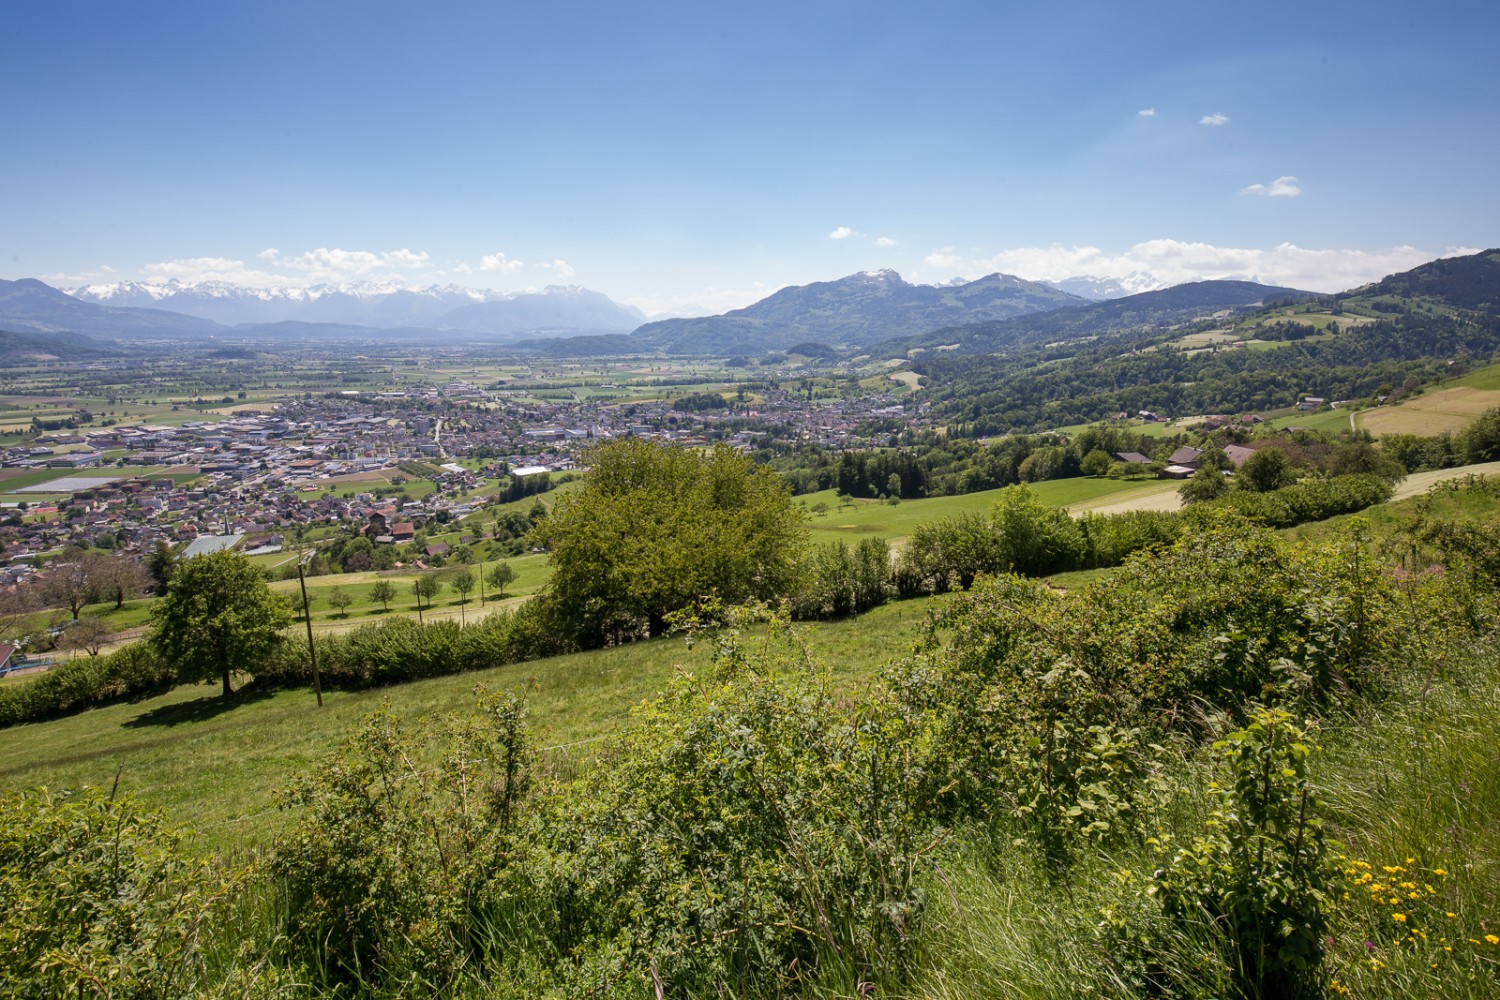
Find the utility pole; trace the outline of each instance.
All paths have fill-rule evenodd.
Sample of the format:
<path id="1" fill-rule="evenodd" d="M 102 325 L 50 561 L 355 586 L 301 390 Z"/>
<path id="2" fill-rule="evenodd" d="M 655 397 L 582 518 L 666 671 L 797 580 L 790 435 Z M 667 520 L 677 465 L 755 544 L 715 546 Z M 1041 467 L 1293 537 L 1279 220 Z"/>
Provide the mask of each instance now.
<path id="1" fill-rule="evenodd" d="M 304 604 L 304 619 L 306 628 L 317 703 L 320 709 L 323 704 L 320 677 L 316 656 L 316 651 L 311 624 L 310 609 L 305 581 L 304 568 L 305 562 L 314 554 L 315 550 L 311 550 L 299 558 L 297 565 L 299 577 L 299 583 Z"/>

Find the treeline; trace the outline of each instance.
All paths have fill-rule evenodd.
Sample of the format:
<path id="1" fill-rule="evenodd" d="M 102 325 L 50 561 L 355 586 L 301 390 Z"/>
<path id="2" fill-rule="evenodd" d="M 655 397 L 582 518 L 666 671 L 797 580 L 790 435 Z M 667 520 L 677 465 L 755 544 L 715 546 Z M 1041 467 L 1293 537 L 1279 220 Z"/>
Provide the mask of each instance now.
<path id="1" fill-rule="evenodd" d="M 1445 572 L 1397 576 L 1375 562 L 1356 530 L 1326 546 L 1298 546 L 1234 519 L 1131 562 L 1113 578 L 1064 596 L 1016 575 L 986 580 L 937 614 L 916 649 L 855 698 L 838 691 L 779 618 L 752 645 L 736 637 L 761 615 L 712 613 L 713 662 L 650 700 L 575 778 L 533 743 L 521 694 L 481 695 L 474 714 L 442 724 L 377 711 L 287 789 L 295 825 L 247 869 L 233 874 L 189 863 L 181 845 L 127 801 L 30 793 L 0 803 L 13 944 L 0 952 L 0 984 L 16 996 L 78 995 L 106 977 L 116 995 L 316 995 L 777 997 L 906 993 L 926 963 L 942 962 L 944 919 L 1000 905 L 1031 959 L 1066 938 L 1049 984 L 1088 995 L 1312 997 L 1326 995 L 1330 978 L 1429 946 L 1409 932 L 1432 909 L 1433 995 L 1454 995 L 1488 982 L 1487 908 L 1456 902 L 1472 883 L 1445 884 L 1443 867 L 1463 868 L 1474 823 L 1446 831 L 1447 853 L 1408 859 L 1416 903 L 1365 905 L 1361 870 L 1333 840 L 1338 813 L 1312 781 L 1318 717 L 1381 717 L 1405 683 L 1426 693 L 1463 667 L 1451 655 L 1495 634 L 1495 580 L 1452 550 L 1440 554 Z M 979 996 L 995 986 L 958 956 L 938 969 L 946 988 Z M 977 901 L 956 878 L 982 869 L 1010 895 Z"/>
<path id="2" fill-rule="evenodd" d="M 769 459 L 796 495 L 831 489 L 852 497 L 913 499 L 967 494 L 1022 483 L 1107 473 L 1118 464 L 1117 453 L 1139 452 L 1165 460 L 1167 454 L 1190 439 L 1188 434 L 1154 437 L 1121 427 L 1092 426 L 1071 437 L 1053 434 L 1014 435 L 986 444 L 969 439 L 926 434 L 892 448 L 837 452 L 810 445 Z M 1133 471 L 1119 468 L 1121 475 Z"/>
<path id="3" fill-rule="evenodd" d="M 1066 509 L 1043 504 L 1023 485 L 1003 489 L 989 514 L 958 515 L 918 525 L 902 550 L 893 558 L 883 540 L 865 539 L 852 551 L 845 542 L 830 543 L 813 549 L 804 562 L 799 588 L 790 601 L 794 618 L 834 618 L 867 610 L 888 600 L 938 594 L 970 588 L 982 577 L 1009 573 L 1037 577 L 1078 570 L 1119 566 L 1136 553 L 1173 545 L 1185 537 L 1208 531 L 1228 517 L 1277 529 L 1355 512 L 1390 499 L 1392 484 L 1375 475 L 1349 475 L 1301 483 L 1263 493 L 1240 489 L 1190 506 L 1179 512 L 1141 511 L 1073 518 Z"/>

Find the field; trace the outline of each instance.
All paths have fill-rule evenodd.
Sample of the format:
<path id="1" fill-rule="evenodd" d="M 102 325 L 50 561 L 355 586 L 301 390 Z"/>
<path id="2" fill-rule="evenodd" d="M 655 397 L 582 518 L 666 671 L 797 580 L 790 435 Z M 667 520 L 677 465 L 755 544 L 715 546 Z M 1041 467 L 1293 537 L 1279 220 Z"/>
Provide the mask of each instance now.
<path id="1" fill-rule="evenodd" d="M 883 501 L 859 499 L 853 501 L 854 507 L 840 510 L 835 492 L 830 490 L 797 497 L 807 508 L 820 503 L 828 505 L 827 515 L 810 517 L 808 523 L 810 538 L 815 544 L 843 539 L 851 543 L 868 536 L 896 540 L 907 537 L 917 525 L 940 518 L 969 513 L 985 513 L 993 504 L 999 491 L 993 490 L 957 496 L 909 500 L 893 505 Z M 1098 478 L 1075 478 L 1031 484 L 1030 488 L 1042 503 L 1086 509 L 1103 498 L 1119 495 L 1148 495 L 1160 489 L 1160 483 Z"/>
<path id="2" fill-rule="evenodd" d="M 189 686 L 140 703 L 109 706 L 52 722 L 17 727 L 0 733 L 0 789 L 110 784 L 119 770 L 121 788 L 200 832 L 203 850 L 237 851 L 268 842 L 287 823 L 287 815 L 276 810 L 275 788 L 331 750 L 349 727 L 385 703 L 407 720 L 471 708 L 476 683 L 492 690 L 526 687 L 538 745 L 551 748 L 543 756 L 549 767 L 567 769 L 579 754 L 572 746 L 627 726 L 632 705 L 663 687 L 677 669 L 700 670 L 708 663 L 706 646 L 689 649 L 679 639 L 665 639 L 364 692 L 326 692 L 322 711 L 316 708 L 310 691 L 282 691 L 260 698 L 251 693 L 225 707 L 212 686 Z M 891 604 L 855 620 L 816 626 L 806 631 L 813 649 L 831 667 L 840 686 L 855 691 L 885 661 L 905 651 L 932 601 Z"/>
<path id="3" fill-rule="evenodd" d="M 1325 408 L 1317 411 L 1309 412 L 1295 411 L 1286 415 L 1268 418 L 1266 422 L 1268 426 L 1278 429 L 1299 428 L 1335 434 L 1345 433 L 1351 429 L 1351 411 L 1343 408 Z M 1353 414 L 1353 419 L 1359 423 L 1363 422 L 1364 412 Z"/>
<path id="4" fill-rule="evenodd" d="M 1428 436 L 1461 431 L 1480 414 L 1500 405 L 1500 388 L 1481 388 L 1460 383 L 1431 391 L 1393 406 L 1380 407 L 1364 411 L 1360 416 L 1360 426 L 1377 436 L 1398 433 Z M 1486 384 L 1494 379 L 1492 375 L 1484 373 L 1480 383 Z"/>

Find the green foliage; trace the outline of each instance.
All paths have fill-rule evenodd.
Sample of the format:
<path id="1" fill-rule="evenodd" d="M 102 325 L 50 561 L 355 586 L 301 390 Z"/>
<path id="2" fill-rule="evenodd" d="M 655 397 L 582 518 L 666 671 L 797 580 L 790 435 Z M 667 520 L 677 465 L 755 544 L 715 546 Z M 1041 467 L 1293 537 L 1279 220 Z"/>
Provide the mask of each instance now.
<path id="1" fill-rule="evenodd" d="M 726 446 L 703 452 L 627 438 L 601 446 L 589 455 L 591 473 L 580 488 L 559 499 L 549 517 L 532 529 L 535 540 L 548 549 L 554 573 L 541 597 L 562 634 L 584 648 L 663 632 L 667 615 L 711 594 L 729 602 L 777 598 L 793 591 L 803 514 L 771 471 Z"/>
<path id="2" fill-rule="evenodd" d="M 268 589 L 261 573 L 240 553 L 222 551 L 188 559 L 179 565 L 164 596 L 153 605 L 151 642 L 184 683 L 221 678 L 225 697 L 231 694 L 231 675 L 240 672 L 252 672 L 275 651 L 282 639 L 280 631 L 292 622 L 286 602 Z"/>
<path id="3" fill-rule="evenodd" d="M 1323 959 L 1332 903 L 1328 889 L 1336 872 L 1325 846 L 1321 802 L 1315 797 L 1307 775 L 1307 761 L 1315 749 L 1305 728 L 1295 723 L 1287 711 L 1257 708 L 1243 727 L 1214 745 L 1226 775 L 1210 787 L 1212 807 L 1203 833 L 1178 850 L 1152 877 L 1147 892 L 1155 896 L 1168 923 L 1208 932 L 1236 994 L 1253 997 L 1318 997 L 1324 995 Z M 1153 942 L 1148 939 L 1144 947 L 1148 983 L 1156 976 L 1150 971 Z"/>
<path id="4" fill-rule="evenodd" d="M 483 907 L 504 883 L 512 829 L 527 787 L 530 750 L 523 699 L 517 695 L 487 696 L 481 691 L 478 715 L 440 727 L 422 726 L 419 734 L 409 734 L 387 708 L 373 714 L 329 761 L 292 784 L 283 805 L 304 810 L 296 828 L 278 844 L 269 866 L 285 896 L 287 933 L 309 966 L 320 970 L 327 983 L 401 984 L 402 991 L 439 992 L 451 986 L 468 960 L 482 949 Z"/>
<path id="5" fill-rule="evenodd" d="M 339 587 L 333 587 L 327 596 L 329 604 L 340 615 L 345 614 L 346 610 L 353 602 L 354 598 Z"/>
<path id="6" fill-rule="evenodd" d="M 459 596 L 461 601 L 467 601 L 469 593 L 473 591 L 476 581 L 473 571 L 465 567 L 452 573 L 448 576 L 447 583 Z"/>
<path id="7" fill-rule="evenodd" d="M 1219 469 L 1211 465 L 1202 465 L 1183 485 L 1179 490 L 1183 504 L 1188 505 L 1221 497 L 1231 489 L 1230 483 Z"/>
<path id="8" fill-rule="evenodd" d="M 1085 562 L 1087 543 L 1082 529 L 1065 509 L 1042 504 L 1028 487 L 1021 485 L 1001 489 L 988 519 L 970 513 L 917 526 L 895 571 L 896 588 L 904 595 L 943 593 L 954 588 L 969 588 L 981 574 L 1013 572 L 1029 575 L 1043 575 L 1078 568 Z"/>
<path id="9" fill-rule="evenodd" d="M 991 512 L 991 523 L 1001 538 L 1001 571 L 1037 576 L 1074 569 L 1081 565 L 1085 552 L 1085 541 L 1077 523 L 1066 509 L 1041 503 L 1025 485 L 1007 488 L 1001 491 Z"/>
<path id="10" fill-rule="evenodd" d="M 411 587 L 413 595 L 417 598 L 418 607 L 422 608 L 424 601 L 428 607 L 444 587 L 444 582 L 432 573 L 424 573 L 413 580 Z"/>
<path id="11" fill-rule="evenodd" d="M 1097 568 L 1119 566 L 1130 555 L 1169 546 L 1178 541 L 1186 530 L 1183 518 L 1174 512 L 1160 511 L 1130 511 L 1107 515 L 1086 515 L 1078 521 L 1086 540 L 1087 566 Z"/>
<path id="12" fill-rule="evenodd" d="M 0 685 L 0 728 L 65 715 L 117 701 L 135 699 L 158 694 L 170 689 L 177 680 L 176 672 L 165 663 L 150 643 L 135 643 L 106 656 L 70 660 L 32 679 Z"/>
<path id="13" fill-rule="evenodd" d="M 1200 501 L 1191 507 L 1186 515 L 1191 521 L 1211 511 L 1231 510 L 1251 520 L 1276 528 L 1283 528 L 1362 510 L 1388 500 L 1393 492 L 1392 483 L 1378 475 L 1360 474 L 1308 480 L 1268 492 L 1239 489 L 1227 492 L 1214 499 Z"/>
<path id="14" fill-rule="evenodd" d="M 371 587 L 369 593 L 369 600 L 381 602 L 383 610 L 389 610 L 389 602 L 396 597 L 394 585 L 388 580 L 377 580 Z"/>
<path id="15" fill-rule="evenodd" d="M 544 913 L 555 915 L 558 952 L 596 950 L 613 941 L 627 942 L 634 968 L 651 968 L 668 995 L 787 995 L 823 981 L 845 995 L 897 979 L 913 954 L 925 899 L 919 882 L 941 837 L 925 804 L 938 792 L 914 763 L 910 723 L 879 705 L 847 714 L 835 706 L 827 681 L 797 644 L 774 642 L 757 654 L 741 643 L 736 618 L 729 629 L 714 638 L 716 667 L 710 677 L 686 677 L 640 711 L 639 724 L 578 785 L 562 792 L 543 889 Z"/>
<path id="16" fill-rule="evenodd" d="M 234 885 L 233 878 L 215 877 L 204 863 L 186 860 L 177 835 L 165 828 L 161 815 L 141 811 L 129 799 L 113 800 L 95 790 L 54 796 L 41 789 L 0 798 L 0 896 L 6 915 L 0 923 L 0 991 L 19 1000 L 77 996 L 167 997 L 192 995 L 205 984 L 204 938 L 206 921 Z"/>
<path id="17" fill-rule="evenodd" d="M 1266 447 L 1256 451 L 1241 465 L 1235 481 L 1240 489 L 1261 493 L 1271 492 L 1291 485 L 1296 482 L 1296 477 L 1284 452 L 1280 448 Z"/>
<path id="18" fill-rule="evenodd" d="M 1500 408 L 1495 408 L 1485 412 L 1473 421 L 1464 431 L 1461 437 L 1462 448 L 1465 461 L 1470 464 L 1500 460 Z"/>
<path id="19" fill-rule="evenodd" d="M 516 575 L 514 568 L 507 562 L 501 561 L 490 570 L 486 581 L 495 588 L 497 596 L 503 596 L 506 590 L 515 579 Z"/>
<path id="20" fill-rule="evenodd" d="M 1113 465 L 1113 461 L 1108 453 L 1096 448 L 1085 455 L 1080 463 L 1080 471 L 1086 475 L 1095 476 L 1107 475 Z"/>
<path id="21" fill-rule="evenodd" d="M 800 585 L 791 602 L 793 616 L 799 620 L 840 618 L 865 611 L 884 603 L 894 595 L 891 572 L 891 557 L 888 544 L 884 539 L 865 538 L 853 549 L 841 541 L 813 548 L 806 557 L 800 573 Z"/>

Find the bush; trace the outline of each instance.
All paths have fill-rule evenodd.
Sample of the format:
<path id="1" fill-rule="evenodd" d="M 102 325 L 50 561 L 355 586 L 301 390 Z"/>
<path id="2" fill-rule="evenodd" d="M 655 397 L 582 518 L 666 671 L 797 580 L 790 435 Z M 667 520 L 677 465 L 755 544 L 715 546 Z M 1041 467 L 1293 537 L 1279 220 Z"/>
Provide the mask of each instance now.
<path id="1" fill-rule="evenodd" d="M 793 617 L 800 620 L 841 618 L 860 613 L 885 603 L 894 593 L 888 544 L 883 539 L 863 538 L 852 551 L 843 541 L 816 547 L 807 555 L 800 577 L 798 589 L 791 601 Z"/>
<path id="2" fill-rule="evenodd" d="M 1166 982 L 1159 954 L 1183 936 L 1207 937 L 1209 948 L 1194 976 L 1228 982 L 1236 995 L 1255 997 L 1320 997 L 1324 995 L 1323 959 L 1332 901 L 1329 890 L 1336 873 L 1325 848 L 1321 804 L 1312 792 L 1305 768 L 1313 749 L 1306 729 L 1295 724 L 1287 711 L 1258 708 L 1245 726 L 1214 745 L 1225 774 L 1211 788 L 1212 808 L 1203 832 L 1153 874 L 1146 889 L 1176 933 L 1162 940 L 1148 932 L 1136 960 L 1153 993 L 1186 984 Z M 1131 946 L 1116 950 L 1117 958 L 1131 955 Z"/>
<path id="3" fill-rule="evenodd" d="M 426 995 L 448 989 L 466 963 L 483 950 L 481 897 L 506 878 L 503 861 L 527 786 L 530 753 L 523 700 L 517 695 L 489 696 L 480 691 L 478 717 L 409 735 L 387 708 L 373 714 L 327 762 L 292 785 L 284 804 L 306 809 L 296 828 L 278 844 L 269 866 L 285 896 L 287 933 L 306 966 L 321 970 L 326 982 L 370 985 L 397 982 Z M 412 762 L 437 757 L 438 768 L 416 768 Z"/>
<path id="4" fill-rule="evenodd" d="M 45 999 L 66 996 L 193 996 L 204 983 L 203 936 L 207 917 L 234 886 L 234 879 L 215 879 L 204 864 L 187 861 L 177 835 L 166 828 L 161 814 L 143 812 L 128 799 L 106 799 L 98 790 L 52 795 L 41 789 L 0 798 L 0 900 L 4 900 L 5 918 L 0 924 L 0 988 L 8 997 Z"/>
<path id="5" fill-rule="evenodd" d="M 1283 528 L 1359 511 L 1390 499 L 1394 487 L 1387 479 L 1371 474 L 1357 474 L 1311 480 L 1267 492 L 1235 490 L 1216 498 L 1194 504 L 1185 515 L 1192 519 L 1206 509 L 1234 511 L 1247 518 L 1274 528 Z"/>

